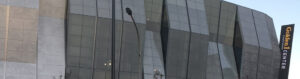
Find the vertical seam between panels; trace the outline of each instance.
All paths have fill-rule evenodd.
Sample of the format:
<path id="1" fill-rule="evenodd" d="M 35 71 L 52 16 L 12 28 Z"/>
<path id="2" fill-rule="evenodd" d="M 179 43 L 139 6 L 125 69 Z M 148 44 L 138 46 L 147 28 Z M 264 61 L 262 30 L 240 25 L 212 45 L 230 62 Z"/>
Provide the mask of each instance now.
<path id="1" fill-rule="evenodd" d="M 240 27 L 238 19 L 238 6 L 235 6 L 235 11 L 236 9 L 235 14 L 234 19 L 235 17 L 234 24 L 234 30 L 233 43 L 233 47 L 232 45 L 233 49 L 235 62 L 236 68 L 238 79 L 240 78 L 241 66 L 239 65 L 241 65 L 240 61 L 242 61 L 241 57 L 243 56 L 241 54 L 239 58 L 238 59 L 236 53 L 239 53 L 237 52 L 236 51 L 236 44 L 235 40 L 237 39 L 237 34 L 236 33 L 238 32 L 236 31 L 241 29 L 238 29 Z M 239 61 L 236 60 L 240 59 L 239 60 Z"/>
<path id="2" fill-rule="evenodd" d="M 121 15 L 122 21 L 121 28 L 121 32 L 120 37 L 121 35 L 120 39 L 120 43 L 119 54 L 118 69 L 118 73 L 117 76 L 118 74 L 118 79 L 120 79 L 121 65 L 122 54 L 123 44 L 123 33 L 124 27 L 123 29 L 124 23 L 124 18 L 123 5 L 123 0 L 120 0 L 121 4 L 120 2 L 121 6 Z"/>
<path id="3" fill-rule="evenodd" d="M 92 77 L 90 78 L 94 79 L 95 67 L 95 57 L 96 51 L 95 53 L 96 41 L 97 28 L 98 22 L 98 0 L 94 0 L 97 2 L 95 2 L 96 6 L 96 12 L 95 21 L 94 30 L 94 34 L 93 39 L 94 37 L 93 42 L 94 42 L 93 44 L 93 48 L 92 51 L 93 49 L 93 53 L 92 66 Z"/>
<path id="4" fill-rule="evenodd" d="M 223 72 L 224 74 L 223 69 L 221 58 L 221 55 L 219 49 L 219 35 L 220 27 L 220 23 L 221 19 L 220 21 L 221 15 L 222 2 L 220 0 L 220 2 L 219 6 L 220 4 L 219 9 L 218 23 L 217 36 L 217 41 L 216 39 L 217 45 L 216 43 L 217 47 L 217 51 L 219 55 L 218 54 L 219 58 L 219 61 L 221 73 L 222 79 L 224 79 L 224 77 Z"/>
<path id="5" fill-rule="evenodd" d="M 164 69 L 163 69 L 165 73 L 164 73 L 165 75 L 165 79 L 167 74 L 166 73 L 167 73 L 166 70 L 166 51 L 165 53 L 166 47 L 165 48 L 166 45 L 165 44 L 166 40 L 165 42 L 165 37 L 162 36 L 164 36 L 163 31 L 164 30 L 166 30 L 162 28 L 165 27 L 162 25 L 166 24 L 164 22 L 165 17 L 166 19 L 165 14 L 166 10 L 165 12 L 166 9 L 164 8 L 166 8 L 165 3 L 166 5 L 166 0 L 163 0 L 162 3 L 162 9 L 161 14 L 162 12 L 161 17 L 161 22 L 160 20 L 161 23 L 160 24 L 161 28 L 160 26 L 160 30 L 159 34 L 160 33 L 161 47 L 163 62 L 164 65 L 163 66 Z"/>
<path id="6" fill-rule="evenodd" d="M 67 51 L 68 47 L 68 41 L 67 43 L 68 39 L 68 32 L 69 18 L 69 11 L 70 13 L 69 9 L 70 11 L 69 6 L 69 0 L 66 0 L 66 4 L 65 7 L 66 5 L 65 11 L 66 9 L 65 18 L 65 33 L 64 31 L 65 35 L 64 33 L 65 37 L 63 38 L 65 38 L 64 42 L 65 40 L 65 54 L 64 52 L 65 56 L 64 55 L 65 59 L 64 57 L 65 61 L 65 70 L 64 68 L 65 72 L 64 73 L 66 74 L 62 74 L 66 77 L 63 77 L 66 79 L 69 78 L 66 76 L 68 76 L 70 75 L 66 75 L 67 67 L 68 69 L 68 63 L 67 65 L 68 59 L 67 60 L 68 54 L 68 49 Z"/>
<path id="7" fill-rule="evenodd" d="M 79 44 L 80 42 L 79 47 L 79 54 L 78 61 L 79 59 L 78 63 L 79 61 L 78 65 L 79 63 L 78 68 L 79 69 L 78 73 L 80 73 L 81 69 L 80 71 L 81 66 L 80 68 L 81 62 L 81 52 L 82 54 L 81 49 L 82 35 L 83 30 L 82 32 L 83 27 L 83 23 L 81 23 L 81 30 L 80 39 Z M 84 10 L 84 0 L 82 0 L 82 7 Z M 81 15 L 81 20 L 84 20 L 83 19 L 83 15 Z M 81 75 L 78 75 L 78 79 L 80 76 Z M 82 22 L 83 22 L 84 21 L 82 21 Z"/>
<path id="8" fill-rule="evenodd" d="M 111 0 L 112 2 L 112 9 L 111 7 L 112 13 L 112 20 L 111 24 L 112 22 L 111 33 L 111 37 L 112 35 L 111 40 L 111 44 L 112 42 L 111 47 L 111 78 L 114 79 L 115 79 L 115 30 L 116 32 L 115 25 L 115 18 L 116 20 L 115 16 L 116 12 L 115 14 L 116 5 L 115 0 Z"/>
<path id="9" fill-rule="evenodd" d="M 189 13 L 188 0 L 185 0 L 186 4 L 186 9 L 188 21 L 189 31 L 189 38 L 188 47 L 187 58 L 186 71 L 186 79 L 189 79 L 188 75 L 189 69 L 189 61 L 190 53 L 191 47 L 190 49 L 191 45 L 191 35 L 192 33 L 191 26 Z"/>
<path id="10" fill-rule="evenodd" d="M 259 71 L 258 67 L 259 69 L 259 63 L 260 57 L 259 52 L 260 54 L 260 44 L 258 35 L 256 25 L 255 18 L 253 12 L 253 10 L 251 10 L 251 12 L 253 19 L 255 30 L 256 35 L 257 39 L 258 47 L 257 59 L 257 63 L 256 66 L 257 64 L 256 69 L 256 79 L 258 78 L 257 74 L 258 76 L 258 69 Z"/>

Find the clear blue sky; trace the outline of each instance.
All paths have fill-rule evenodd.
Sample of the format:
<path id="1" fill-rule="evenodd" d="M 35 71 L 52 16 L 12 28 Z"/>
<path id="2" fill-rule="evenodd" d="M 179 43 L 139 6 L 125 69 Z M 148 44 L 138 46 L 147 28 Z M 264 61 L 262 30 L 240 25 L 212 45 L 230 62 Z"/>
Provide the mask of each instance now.
<path id="1" fill-rule="evenodd" d="M 293 43 L 292 54 L 290 68 L 289 79 L 300 79 L 300 51 L 300 36 L 299 38 L 300 32 L 300 0 L 224 0 L 226 1 L 241 5 L 247 7 L 263 12 L 267 14 L 272 17 L 274 22 L 277 35 L 277 36 L 279 39 L 281 27 L 282 25 L 291 24 L 295 24 L 295 29 Z"/>

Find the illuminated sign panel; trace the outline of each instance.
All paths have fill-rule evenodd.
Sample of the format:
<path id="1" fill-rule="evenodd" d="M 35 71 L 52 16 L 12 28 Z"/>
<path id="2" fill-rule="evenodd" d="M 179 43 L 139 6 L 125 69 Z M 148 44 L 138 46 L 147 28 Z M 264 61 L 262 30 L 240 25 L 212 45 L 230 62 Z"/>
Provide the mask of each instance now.
<path id="1" fill-rule="evenodd" d="M 294 30 L 294 24 L 290 25 L 286 25 L 282 26 L 281 30 L 280 45 L 279 44 L 281 51 L 281 57 L 280 72 L 279 76 L 280 78 L 278 79 L 288 79 L 289 66 L 291 54 L 292 43 Z"/>

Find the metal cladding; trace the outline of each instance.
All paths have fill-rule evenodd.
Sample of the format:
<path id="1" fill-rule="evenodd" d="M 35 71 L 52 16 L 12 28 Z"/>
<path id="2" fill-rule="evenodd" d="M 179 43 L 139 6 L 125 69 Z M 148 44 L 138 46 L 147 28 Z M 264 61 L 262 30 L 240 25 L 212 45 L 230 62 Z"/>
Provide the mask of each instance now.
<path id="1" fill-rule="evenodd" d="M 280 68 L 281 54 L 279 48 L 272 18 L 261 12 L 237 5 L 221 0 L 115 0 L 115 11 L 112 11 L 112 0 L 0 0 L 0 79 L 109 79 L 113 76 L 118 79 L 278 79 Z M 113 44 L 115 45 L 114 63 L 111 58 Z M 126 14 L 126 8 L 131 9 L 132 17 Z M 114 64 L 115 73 L 111 74 L 111 64 Z M 113 18 L 116 32 L 112 33 Z M 112 41 L 112 36 L 115 36 L 115 41 Z M 138 26 L 136 29 L 135 24 Z M 142 51 L 140 55 L 139 51 Z"/>

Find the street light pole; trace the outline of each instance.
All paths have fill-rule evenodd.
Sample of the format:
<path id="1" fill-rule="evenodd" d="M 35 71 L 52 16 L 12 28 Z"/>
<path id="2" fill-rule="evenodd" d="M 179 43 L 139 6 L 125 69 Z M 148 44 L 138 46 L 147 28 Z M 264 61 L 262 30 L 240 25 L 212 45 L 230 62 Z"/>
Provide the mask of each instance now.
<path id="1" fill-rule="evenodd" d="M 111 55 L 112 61 L 111 68 L 112 66 L 111 71 L 111 79 L 115 79 L 115 0 L 112 0 L 112 40 Z"/>
<path id="2" fill-rule="evenodd" d="M 141 48 L 141 44 L 140 35 L 138 34 L 140 34 L 136 23 L 134 19 L 132 14 L 132 10 L 130 8 L 126 8 L 127 15 L 128 14 L 131 18 L 132 20 L 136 31 L 138 42 L 138 50 L 139 62 L 139 72 L 140 74 L 139 75 L 144 75 L 140 72 L 142 72 L 140 69 L 142 68 L 141 66 L 142 62 L 141 59 L 142 61 L 141 56 L 142 53 Z M 142 77 L 141 79 L 143 79 L 143 76 Z"/>
<path id="3" fill-rule="evenodd" d="M 140 38 L 139 31 L 136 23 L 134 19 L 132 14 L 132 10 L 130 8 L 126 8 L 126 11 L 127 13 L 131 18 L 135 27 L 136 32 L 138 41 L 138 48 L 139 46 L 138 51 L 138 55 L 141 56 L 141 51 L 140 47 L 141 49 Z"/>

